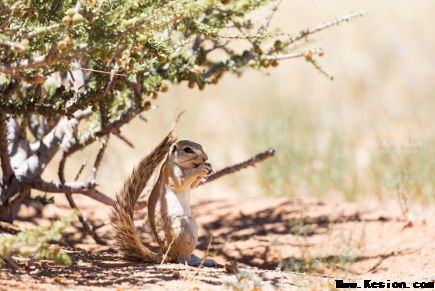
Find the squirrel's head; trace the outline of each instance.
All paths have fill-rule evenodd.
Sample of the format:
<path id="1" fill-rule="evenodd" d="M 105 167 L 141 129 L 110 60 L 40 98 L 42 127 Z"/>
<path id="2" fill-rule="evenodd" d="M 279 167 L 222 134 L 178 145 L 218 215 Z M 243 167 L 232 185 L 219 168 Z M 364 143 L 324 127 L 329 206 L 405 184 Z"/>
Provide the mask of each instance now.
<path id="1" fill-rule="evenodd" d="M 201 145 L 187 140 L 182 140 L 175 142 L 171 147 L 169 154 L 169 158 L 172 162 L 185 169 L 194 168 L 201 164 L 205 162 L 208 158 Z"/>

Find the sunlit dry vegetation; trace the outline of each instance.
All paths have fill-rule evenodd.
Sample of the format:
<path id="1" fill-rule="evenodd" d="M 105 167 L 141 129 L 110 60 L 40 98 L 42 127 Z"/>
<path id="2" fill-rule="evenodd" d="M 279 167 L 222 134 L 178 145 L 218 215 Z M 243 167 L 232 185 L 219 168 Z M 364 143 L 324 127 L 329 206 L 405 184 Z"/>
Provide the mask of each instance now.
<path id="1" fill-rule="evenodd" d="M 158 143 L 181 111 L 186 111 L 178 126 L 178 137 L 201 143 L 216 171 L 269 148 L 277 150 L 275 156 L 254 168 L 228 176 L 194 191 L 192 196 L 193 212 L 200 226 L 200 238 L 196 253 L 223 261 L 230 260 L 246 264 L 246 268 L 233 274 L 214 269 L 192 270 L 183 266 L 161 265 L 157 266 L 131 265 L 118 268 L 119 276 L 106 270 L 106 262 L 120 262 L 109 247 L 96 247 L 92 238 L 77 237 L 77 230 L 68 229 L 67 241 L 83 243 L 85 250 L 99 250 L 88 254 L 77 248 L 67 250 L 73 260 L 73 268 L 68 271 L 53 268 L 53 276 L 59 274 L 88 287 L 121 285 L 178 287 L 181 281 L 191 287 L 196 285 L 237 290 L 259 290 L 271 282 L 278 282 L 276 286 L 322 289 L 334 289 L 334 278 L 358 278 L 399 276 L 403 279 L 432 280 L 430 266 L 433 261 L 433 211 L 435 204 L 435 39 L 433 35 L 435 2 L 430 0 L 411 2 L 403 0 L 376 1 L 292 0 L 282 2 L 270 25 L 275 36 L 298 31 L 355 11 L 368 11 L 363 17 L 312 36 L 294 47 L 294 53 L 309 48 L 316 52 L 321 66 L 317 70 L 306 56 L 259 67 L 257 63 L 245 64 L 245 73 L 220 76 L 218 86 L 209 81 L 204 91 L 186 82 L 170 84 L 153 99 L 151 108 L 122 128 L 122 138 L 111 138 L 98 173 L 98 189 L 112 198 L 139 159 Z M 75 200 L 102 238 L 110 242 L 112 230 L 106 221 L 110 209 L 84 196 L 76 195 Z M 81 177 L 92 176 L 92 162 L 100 147 L 96 143 L 71 155 L 65 180 L 73 180 L 79 168 L 85 164 Z M 59 218 L 67 205 L 62 195 L 54 194 L 56 203 L 42 210 L 42 217 Z M 138 211 L 136 225 L 141 229 L 144 242 L 154 245 L 144 213 Z M 245 39 L 231 41 L 230 47 L 239 55 L 252 45 Z M 47 181 L 57 180 L 58 166 L 50 164 L 42 176 Z M 254 13 L 254 26 L 263 21 L 271 10 L 268 6 Z M 27 205 L 21 211 L 29 216 L 33 210 Z M 75 274 L 90 276 L 84 284 Z M 220 60 L 224 54 L 212 54 L 213 60 Z M 31 194 L 43 196 L 47 193 L 35 191 Z M 272 39 L 263 42 L 272 46 Z"/>

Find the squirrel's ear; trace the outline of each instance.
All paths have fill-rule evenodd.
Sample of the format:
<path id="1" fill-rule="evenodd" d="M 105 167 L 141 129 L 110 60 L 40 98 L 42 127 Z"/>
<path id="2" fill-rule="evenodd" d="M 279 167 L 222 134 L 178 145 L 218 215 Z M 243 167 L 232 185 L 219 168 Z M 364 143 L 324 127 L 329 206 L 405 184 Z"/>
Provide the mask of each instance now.
<path id="1" fill-rule="evenodd" d="M 172 154 L 175 153 L 175 152 L 177 149 L 176 143 L 175 145 L 174 143 L 171 147 L 170 151 Z"/>

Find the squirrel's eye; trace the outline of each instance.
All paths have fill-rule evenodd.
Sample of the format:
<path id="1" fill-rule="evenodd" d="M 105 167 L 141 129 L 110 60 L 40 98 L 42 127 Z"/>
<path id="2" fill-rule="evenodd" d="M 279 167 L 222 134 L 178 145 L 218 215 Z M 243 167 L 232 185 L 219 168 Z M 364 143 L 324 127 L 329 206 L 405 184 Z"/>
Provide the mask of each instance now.
<path id="1" fill-rule="evenodd" d="M 185 153 L 193 153 L 193 150 L 189 147 L 185 147 L 184 150 Z"/>

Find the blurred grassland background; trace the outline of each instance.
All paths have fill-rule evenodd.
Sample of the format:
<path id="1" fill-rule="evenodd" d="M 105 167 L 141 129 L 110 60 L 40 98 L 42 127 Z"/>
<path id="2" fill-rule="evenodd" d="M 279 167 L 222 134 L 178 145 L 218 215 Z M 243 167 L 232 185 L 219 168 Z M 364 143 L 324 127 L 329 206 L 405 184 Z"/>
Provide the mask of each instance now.
<path id="1" fill-rule="evenodd" d="M 241 161 L 271 146 L 277 150 L 276 157 L 252 169 L 221 179 L 194 192 L 194 198 L 247 197 L 261 195 L 301 198 L 343 199 L 351 201 L 376 198 L 386 202 L 400 194 L 409 200 L 433 206 L 435 201 L 435 25 L 435 0 L 407 1 L 403 0 L 365 1 L 285 0 L 271 24 L 284 32 L 295 33 L 301 30 L 358 10 L 366 10 L 370 13 L 364 17 L 316 35 L 304 46 L 324 48 L 325 56 L 319 60 L 324 69 L 336 77 L 334 81 L 330 81 L 302 59 L 282 61 L 278 67 L 259 72 L 252 70 L 240 77 L 228 75 L 216 86 L 207 88 L 203 91 L 188 89 L 185 83 L 170 88 L 169 92 L 158 97 L 159 108 L 145 115 L 149 122 L 135 120 L 122 131 L 136 146 L 131 150 L 116 137 L 112 137 L 98 179 L 104 192 L 113 195 L 138 160 L 166 134 L 177 114 L 183 110 L 187 111 L 179 126 L 179 136 L 202 144 L 216 170 L 233 163 Z M 90 163 L 97 150 L 95 146 L 89 150 L 77 154 L 68 165 L 68 174 L 71 179 L 87 156 Z M 50 175 L 57 173 L 54 165 Z M 263 19 L 260 11 L 258 19 Z"/>

